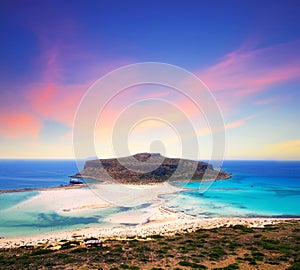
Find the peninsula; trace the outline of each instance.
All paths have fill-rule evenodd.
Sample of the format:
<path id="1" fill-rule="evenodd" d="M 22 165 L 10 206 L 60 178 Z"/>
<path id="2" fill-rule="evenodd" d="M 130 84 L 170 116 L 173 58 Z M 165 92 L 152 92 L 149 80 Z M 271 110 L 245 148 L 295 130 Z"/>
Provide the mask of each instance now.
<path id="1" fill-rule="evenodd" d="M 199 181 L 205 181 L 227 179 L 232 175 L 220 170 L 215 170 L 212 165 L 205 162 L 184 159 L 164 157 L 158 153 L 140 153 L 132 156 L 119 158 L 90 160 L 86 162 L 83 170 L 72 177 L 83 178 L 89 178 L 104 181 L 111 181 L 111 179 L 123 184 L 147 184 L 160 183 L 168 181 L 184 181 L 188 180 Z"/>

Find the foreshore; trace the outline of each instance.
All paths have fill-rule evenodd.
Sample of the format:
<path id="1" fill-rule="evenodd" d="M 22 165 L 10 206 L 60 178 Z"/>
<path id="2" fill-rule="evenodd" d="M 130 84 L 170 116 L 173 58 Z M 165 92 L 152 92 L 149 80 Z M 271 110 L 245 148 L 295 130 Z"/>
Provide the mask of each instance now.
<path id="1" fill-rule="evenodd" d="M 77 189 L 82 188 L 88 186 L 85 184 L 78 184 L 76 185 L 63 185 L 55 187 L 51 187 L 37 188 L 30 188 L 12 189 L 0 189 L 0 194 L 11 193 L 27 192 L 34 191 L 45 191 L 62 190 L 73 189 Z"/>
<path id="2" fill-rule="evenodd" d="M 173 235 L 179 233 L 192 232 L 201 229 L 209 229 L 223 227 L 228 227 L 238 225 L 249 227 L 261 228 L 267 225 L 272 225 L 278 223 L 286 222 L 294 220 L 300 220 L 300 218 L 283 218 L 231 217 L 200 218 L 187 215 L 164 206 L 158 206 L 152 214 L 146 218 L 140 224 L 133 226 L 121 226 L 110 228 L 97 227 L 49 233 L 30 237 L 4 238 L 0 239 L 0 248 L 15 248 L 23 246 L 31 246 L 46 245 L 59 246 L 61 240 L 82 240 L 93 237 L 103 240 L 110 239 L 142 238 L 154 235 Z"/>
<path id="3" fill-rule="evenodd" d="M 83 186 L 78 185 L 56 188 L 38 189 L 38 194 L 7 209 L 8 213 L 20 209 L 24 212 L 35 213 L 35 212 L 56 213 L 63 216 L 81 216 L 89 215 L 90 211 L 100 211 L 100 209 L 113 207 L 119 205 L 132 207 L 131 210 L 110 214 L 105 219 L 107 228 L 101 223 L 88 227 L 62 231 L 53 231 L 33 236 L 11 237 L 4 237 L 0 233 L 0 248 L 14 248 L 22 246 L 30 246 L 45 245 L 59 246 L 59 242 L 62 240 L 84 239 L 93 237 L 104 240 L 110 238 L 118 239 L 133 238 L 141 238 L 153 235 L 172 235 L 178 233 L 191 232 L 200 229 L 207 229 L 239 225 L 243 225 L 249 227 L 261 227 L 291 220 L 300 220 L 298 217 L 218 217 L 208 218 L 191 216 L 167 207 L 159 195 L 180 192 L 182 189 L 173 186 L 167 183 L 144 185 L 120 185 L 114 184 L 103 183 L 89 188 L 79 188 Z M 148 205 L 144 208 L 133 208 L 140 205 Z"/>

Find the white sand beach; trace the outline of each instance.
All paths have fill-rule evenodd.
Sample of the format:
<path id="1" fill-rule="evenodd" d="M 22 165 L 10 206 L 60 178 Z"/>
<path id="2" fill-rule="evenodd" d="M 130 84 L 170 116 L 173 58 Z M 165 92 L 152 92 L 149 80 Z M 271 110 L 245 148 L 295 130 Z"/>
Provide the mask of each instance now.
<path id="1" fill-rule="evenodd" d="M 117 221 L 130 221 L 130 223 L 136 223 L 139 225 L 131 226 L 121 226 L 110 228 L 100 227 L 86 228 L 74 230 L 69 230 L 61 232 L 43 234 L 31 237 L 4 238 L 0 239 L 0 248 L 11 248 L 29 245 L 35 246 L 41 244 L 48 244 L 59 245 L 59 241 L 66 240 L 83 239 L 91 237 L 95 237 L 103 240 L 108 239 L 125 239 L 129 237 L 144 237 L 154 235 L 172 235 L 179 233 L 191 232 L 200 229 L 208 229 L 221 227 L 225 226 L 244 225 L 248 227 L 261 227 L 291 220 L 300 220 L 300 219 L 290 218 L 267 218 L 233 217 L 205 218 L 199 218 L 187 215 L 173 210 L 161 205 L 156 205 L 151 208 L 151 211 L 143 213 L 143 215 L 133 211 L 130 213 L 120 213 L 111 217 Z"/>
<path id="2" fill-rule="evenodd" d="M 21 209 L 25 212 L 34 212 L 37 208 L 44 211 L 52 211 L 57 213 L 66 215 L 91 209 L 104 208 L 116 206 L 134 207 L 142 204 L 160 202 L 159 195 L 177 192 L 181 190 L 167 183 L 146 185 L 128 185 L 110 184 L 102 183 L 104 184 L 95 185 L 84 188 L 73 189 L 66 188 L 54 189 L 50 188 L 38 192 L 38 194 L 7 209 L 7 211 L 11 211 L 15 209 Z"/>
<path id="3" fill-rule="evenodd" d="M 2 237 L 0 240 L 0 248 L 8 248 L 17 247 L 25 245 L 34 245 L 59 242 L 61 240 L 70 240 L 79 237 L 83 239 L 90 237 L 94 237 L 104 239 L 110 238 L 123 239 L 127 237 L 144 237 L 158 234 L 163 235 L 169 235 L 202 229 L 215 228 L 225 226 L 244 225 L 250 227 L 262 227 L 268 224 L 273 224 L 291 219 L 288 218 L 266 218 L 232 217 L 202 218 L 188 215 L 165 206 L 164 201 L 159 196 L 163 194 L 174 193 L 178 192 L 182 189 L 177 188 L 166 183 L 162 184 L 140 185 L 128 185 L 106 184 L 105 183 L 91 188 L 67 189 L 69 188 L 50 189 L 39 191 L 36 195 L 5 210 L 8 214 L 15 210 L 28 213 L 37 211 L 54 212 L 62 216 L 72 216 L 89 215 L 93 211 L 100 211 L 100 209 L 108 209 L 115 206 L 130 206 L 127 211 L 115 212 L 107 216 L 104 220 L 111 226 L 104 226 L 100 223 L 89 227 L 67 230 L 59 231 L 48 233 L 41 233 L 35 236 L 29 236 L 9 238 Z M 134 207 L 146 204 L 146 207 Z M 112 224 L 122 224 L 115 226 Z"/>

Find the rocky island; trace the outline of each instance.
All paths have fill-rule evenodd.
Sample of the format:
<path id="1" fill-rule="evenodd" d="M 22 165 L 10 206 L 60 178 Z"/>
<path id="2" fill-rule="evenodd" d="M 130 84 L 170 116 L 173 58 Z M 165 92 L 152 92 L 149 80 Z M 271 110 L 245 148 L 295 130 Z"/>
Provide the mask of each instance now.
<path id="1" fill-rule="evenodd" d="M 212 165 L 205 162 L 185 159 L 173 158 L 164 157 L 158 153 L 140 153 L 132 156 L 119 158 L 90 160 L 86 162 L 83 170 L 72 177 L 83 178 L 89 178 L 104 181 L 111 181 L 112 179 L 120 183 L 127 184 L 144 184 L 161 183 L 167 181 L 185 181 L 189 179 L 196 181 L 203 181 L 227 179 L 231 177 L 230 174 L 220 170 L 215 170 Z"/>

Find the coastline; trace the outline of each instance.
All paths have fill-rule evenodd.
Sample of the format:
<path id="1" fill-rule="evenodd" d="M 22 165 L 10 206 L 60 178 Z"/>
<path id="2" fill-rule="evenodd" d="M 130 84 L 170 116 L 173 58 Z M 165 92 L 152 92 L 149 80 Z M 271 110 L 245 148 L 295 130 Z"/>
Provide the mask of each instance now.
<path id="1" fill-rule="evenodd" d="M 93 209 L 98 210 L 115 206 L 113 203 L 105 200 L 95 192 L 91 192 L 90 188 L 101 189 L 105 193 L 108 191 L 117 196 L 120 204 L 128 202 L 128 194 L 118 193 L 120 186 L 129 191 L 130 191 L 130 198 L 135 205 L 145 203 L 150 203 L 151 205 L 139 210 L 132 210 L 111 214 L 106 219 L 107 223 L 111 223 L 109 226 L 93 224 L 89 227 L 74 229 L 66 229 L 62 231 L 53 231 L 49 233 L 42 233 L 33 236 L 15 237 L 0 237 L 0 248 L 16 248 L 22 246 L 37 246 L 41 244 L 46 245 L 51 244 L 57 246 L 61 240 L 73 240 L 77 239 L 82 240 L 93 237 L 104 240 L 109 239 L 141 238 L 153 235 L 173 235 L 177 233 L 193 232 L 199 229 L 208 229 L 241 225 L 249 227 L 262 227 L 273 224 L 295 220 L 300 220 L 298 216 L 257 216 L 207 217 L 197 217 L 180 212 L 174 210 L 165 206 L 164 201 L 159 195 L 176 193 L 188 189 L 177 188 L 167 183 L 154 183 L 138 185 L 134 184 L 112 184 L 108 182 L 102 182 L 98 184 L 93 184 L 88 188 L 83 188 L 89 185 L 74 185 L 44 188 L 13 190 L 14 191 L 5 190 L 0 193 L 35 191 L 39 191 L 39 194 L 14 206 L 24 210 L 28 209 L 33 210 L 37 205 L 43 209 L 50 210 L 64 216 L 81 214 Z M 118 223 L 126 225 L 115 225 Z"/>
<path id="2" fill-rule="evenodd" d="M 279 223 L 291 221 L 300 221 L 300 217 L 214 217 L 206 218 L 195 217 L 179 212 L 162 205 L 156 205 L 152 214 L 147 217 L 144 217 L 144 221 L 134 226 L 101 227 L 88 227 L 80 229 L 68 230 L 57 232 L 47 233 L 34 236 L 10 238 L 0 238 L 0 248 L 15 248 L 23 246 L 31 246 L 46 245 L 50 244 L 54 246 L 60 245 L 60 241 L 65 240 L 83 240 L 87 238 L 97 238 L 102 240 L 113 239 L 121 240 L 121 239 L 150 237 L 154 235 L 162 235 L 160 236 L 174 235 L 180 233 L 192 232 L 201 229 L 209 229 L 241 225 L 253 228 L 261 228 L 267 225 L 273 225 Z M 117 218 L 123 218 L 121 216 Z"/>
<path id="3" fill-rule="evenodd" d="M 12 189 L 0 189 L 0 194 L 11 193 L 27 192 L 36 191 L 41 191 L 58 190 L 62 190 L 75 189 L 79 189 L 87 186 L 87 184 L 79 184 L 75 185 L 64 185 L 53 187 L 35 188 L 30 188 Z"/>
<path id="4" fill-rule="evenodd" d="M 227 173 L 227 175 L 222 177 L 223 178 L 219 178 L 213 179 L 215 178 L 209 179 L 190 179 L 187 181 L 192 182 L 205 182 L 218 181 L 227 180 L 232 178 L 232 174 Z M 77 174 L 70 176 L 73 178 L 79 179 L 86 178 L 91 179 L 97 181 L 99 181 L 99 183 L 111 183 L 110 181 L 104 180 L 101 179 L 90 175 Z M 125 183 L 121 183 L 119 184 L 126 185 L 133 185 L 137 186 L 142 185 L 153 185 L 161 183 L 168 183 L 168 181 L 164 181 L 166 182 L 154 182 L 142 183 L 142 184 L 135 182 Z M 183 180 L 177 179 L 176 180 L 172 180 L 172 182 L 184 182 L 187 180 Z"/>
<path id="5" fill-rule="evenodd" d="M 59 190 L 78 189 L 83 188 L 89 186 L 93 186 L 103 184 L 115 184 L 109 181 L 104 181 L 99 179 L 92 176 L 78 176 L 74 175 L 73 178 L 88 178 L 97 181 L 99 181 L 99 183 L 87 184 L 88 183 L 78 184 L 73 184 L 63 185 L 51 187 L 41 187 L 31 188 L 9 189 L 0 189 L 0 194 L 11 193 L 29 192 L 34 191 L 44 191 Z M 161 184 L 170 184 L 168 183 L 170 182 L 167 181 L 159 183 L 152 182 L 143 184 L 135 183 L 136 182 L 130 183 L 120 183 L 120 185 L 125 186 L 137 188 L 135 187 L 150 187 L 155 186 Z M 233 177 L 229 173 L 226 177 L 218 179 L 205 179 L 201 180 L 201 182 L 205 182 L 218 181 L 227 180 Z M 194 179 L 190 179 L 189 182 L 200 182 L 200 180 Z M 183 180 L 173 180 L 172 182 L 176 183 L 181 182 L 186 182 Z"/>

